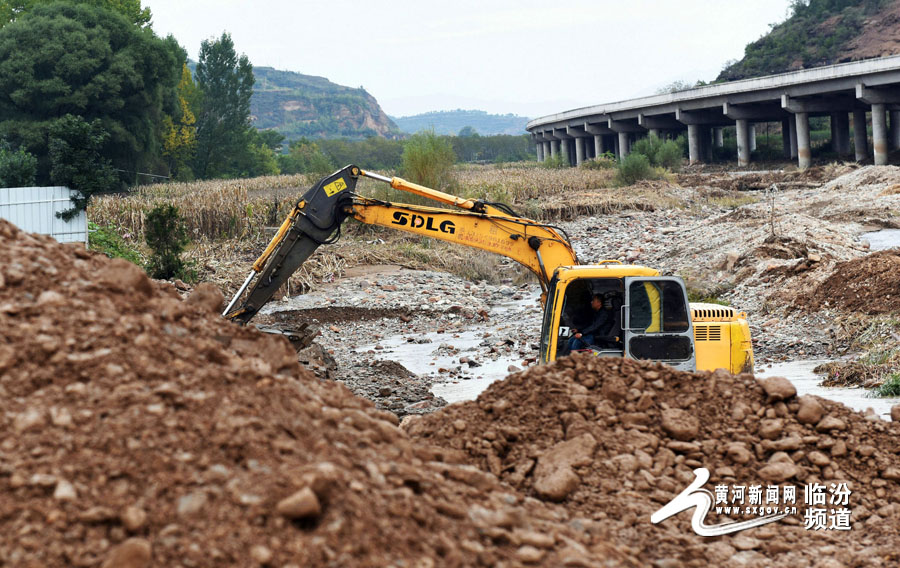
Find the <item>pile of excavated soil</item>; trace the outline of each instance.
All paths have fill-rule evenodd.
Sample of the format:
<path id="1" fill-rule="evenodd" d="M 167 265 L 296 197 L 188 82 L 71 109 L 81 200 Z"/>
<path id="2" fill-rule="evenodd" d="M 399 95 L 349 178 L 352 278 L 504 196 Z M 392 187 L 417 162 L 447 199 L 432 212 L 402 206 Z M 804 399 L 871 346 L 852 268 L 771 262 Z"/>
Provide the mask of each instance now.
<path id="1" fill-rule="evenodd" d="M 787 379 L 773 378 L 760 381 L 748 374 L 733 376 L 725 372 L 688 374 L 645 362 L 578 355 L 512 375 L 488 388 L 476 401 L 452 405 L 434 415 L 407 419 L 402 425 L 414 439 L 465 453 L 470 464 L 493 473 L 518 490 L 541 500 L 563 502 L 570 511 L 603 523 L 617 542 L 636 548 L 643 566 L 892 566 L 900 562 L 900 536 L 896 529 L 900 516 L 900 463 L 896 442 L 900 426 L 815 397 L 798 397 Z M 691 530 L 691 509 L 654 526 L 650 516 L 694 481 L 694 468 L 710 470 L 709 492 L 717 485 L 740 486 L 796 486 L 798 511 L 779 522 L 716 538 L 698 536 Z M 804 486 L 817 483 L 837 490 L 841 481 L 849 484 L 850 531 L 804 529 Z M 704 521 L 709 525 L 730 519 L 712 512 Z"/>
<path id="2" fill-rule="evenodd" d="M 896 251 L 888 250 L 870 254 L 860 258 L 836 264 L 833 273 L 808 293 L 797 298 L 794 304 L 808 311 L 815 311 L 825 307 L 838 310 L 872 315 L 888 313 L 900 310 L 900 255 Z"/>
<path id="3" fill-rule="evenodd" d="M 377 410 L 338 383 L 321 381 L 299 366 L 289 342 L 229 323 L 217 316 L 223 296 L 210 285 L 198 287 L 186 301 L 170 286 L 149 280 L 137 266 L 55 243 L 50 238 L 24 234 L 5 221 L 0 222 L 0 566 L 94 566 L 135 568 L 149 566 L 511 566 L 525 564 L 586 566 L 601 560 L 608 566 L 638 566 L 627 547 L 610 544 L 603 525 L 523 495 L 476 468 L 452 462 L 452 452 L 411 443 L 392 414 Z"/>

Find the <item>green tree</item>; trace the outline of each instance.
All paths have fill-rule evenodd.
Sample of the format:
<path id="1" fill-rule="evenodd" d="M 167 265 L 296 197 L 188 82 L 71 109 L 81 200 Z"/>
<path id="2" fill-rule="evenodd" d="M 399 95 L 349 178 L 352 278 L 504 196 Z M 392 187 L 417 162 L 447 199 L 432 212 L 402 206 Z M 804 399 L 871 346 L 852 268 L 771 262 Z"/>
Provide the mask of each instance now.
<path id="1" fill-rule="evenodd" d="M 102 148 L 109 136 L 98 119 L 88 123 L 83 118 L 71 115 L 67 115 L 51 125 L 49 132 L 49 154 L 52 167 L 50 173 L 51 182 L 78 191 L 72 198 L 73 207 L 58 215 L 67 221 L 86 208 L 92 195 L 114 188 L 117 184 L 116 173 L 109 160 L 103 157 Z"/>
<path id="2" fill-rule="evenodd" d="M 37 161 L 36 157 L 20 148 L 14 151 L 8 143 L 2 142 L 0 145 L 0 187 L 25 187 L 34 186 L 37 167 Z"/>
<path id="3" fill-rule="evenodd" d="M 335 170 L 334 165 L 315 142 L 303 138 L 290 144 L 288 154 L 277 157 L 282 173 L 293 174 L 300 173 L 309 174 L 319 177 L 324 177 Z"/>
<path id="4" fill-rule="evenodd" d="M 153 278 L 168 279 L 183 274 L 185 270 L 185 264 L 180 256 L 189 242 L 186 228 L 177 208 L 170 204 L 164 204 L 156 207 L 147 213 L 145 221 L 145 240 L 148 246 L 153 252 L 148 262 L 147 271 Z"/>
<path id="5" fill-rule="evenodd" d="M 109 136 L 102 153 L 120 170 L 134 172 L 149 169 L 164 170 L 161 148 L 161 127 L 167 104 L 174 101 L 173 90 L 178 81 L 182 51 L 173 38 L 162 40 L 149 30 L 140 28 L 121 15 L 103 8 L 80 4 L 55 3 L 37 5 L 0 30 L 0 134 L 38 157 L 38 183 L 47 183 L 50 167 L 47 144 L 48 129 L 59 117 L 69 114 L 82 117 L 89 122 L 100 120 Z"/>
<path id="6" fill-rule="evenodd" d="M 234 174 L 228 167 L 248 151 L 251 142 L 250 103 L 254 81 L 252 66 L 246 55 L 237 56 L 232 39 L 228 33 L 223 33 L 219 40 L 206 40 L 202 43 L 195 75 L 196 83 L 201 95 L 202 105 L 197 117 L 197 150 L 192 171 L 200 178 L 220 177 Z"/>
<path id="7" fill-rule="evenodd" d="M 67 0 L 71 4 L 80 4 L 107 9 L 125 16 L 130 22 L 141 27 L 149 26 L 152 16 L 149 8 L 142 8 L 140 0 Z M 0 27 L 17 19 L 27 13 L 36 6 L 61 1 L 59 0 L 0 0 Z"/>
<path id="8" fill-rule="evenodd" d="M 405 142 L 402 158 L 404 175 L 416 183 L 441 190 L 452 189 L 455 185 L 455 181 L 452 175 L 452 167 L 456 160 L 452 146 L 448 140 L 435 134 L 434 130 L 417 132 Z"/>

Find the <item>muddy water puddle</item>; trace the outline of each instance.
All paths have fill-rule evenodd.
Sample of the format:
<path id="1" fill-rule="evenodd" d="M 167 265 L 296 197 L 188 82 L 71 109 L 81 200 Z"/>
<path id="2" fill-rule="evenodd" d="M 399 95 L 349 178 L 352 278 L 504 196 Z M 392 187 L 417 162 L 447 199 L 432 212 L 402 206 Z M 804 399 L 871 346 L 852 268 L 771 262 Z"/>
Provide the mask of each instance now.
<path id="1" fill-rule="evenodd" d="M 428 333 L 417 336 L 406 334 L 387 337 L 374 344 L 358 347 L 357 352 L 375 351 L 377 359 L 397 361 L 412 373 L 433 380 L 432 394 L 451 403 L 474 399 L 492 383 L 508 376 L 510 366 L 522 367 L 522 357 L 517 351 L 507 354 L 498 354 L 495 360 L 484 356 L 484 342 L 495 343 L 501 340 L 513 314 L 517 321 L 533 318 L 533 337 L 528 337 L 528 343 L 535 343 L 539 340 L 540 312 L 538 301 L 538 292 L 534 292 L 518 300 L 511 300 L 496 304 L 491 308 L 488 322 L 473 326 L 471 330 L 455 333 Z M 466 363 L 459 363 L 462 356 L 477 361 L 478 366 L 471 367 Z M 448 376 L 446 370 L 458 370 L 459 374 L 455 376 Z"/>
<path id="2" fill-rule="evenodd" d="M 900 398 L 877 398 L 869 396 L 869 390 L 860 388 L 826 387 L 820 385 L 823 376 L 814 372 L 814 368 L 829 361 L 826 360 L 802 360 L 789 362 L 775 363 L 756 370 L 756 377 L 781 376 L 788 378 L 797 389 L 799 395 L 810 394 L 841 403 L 857 411 L 864 411 L 868 408 L 872 408 L 880 418 L 890 420 L 890 410 L 893 405 L 900 404 Z"/>
<path id="3" fill-rule="evenodd" d="M 869 243 L 870 249 L 874 251 L 891 249 L 900 247 L 900 229 L 886 229 L 867 233 L 860 235 L 860 239 Z"/>

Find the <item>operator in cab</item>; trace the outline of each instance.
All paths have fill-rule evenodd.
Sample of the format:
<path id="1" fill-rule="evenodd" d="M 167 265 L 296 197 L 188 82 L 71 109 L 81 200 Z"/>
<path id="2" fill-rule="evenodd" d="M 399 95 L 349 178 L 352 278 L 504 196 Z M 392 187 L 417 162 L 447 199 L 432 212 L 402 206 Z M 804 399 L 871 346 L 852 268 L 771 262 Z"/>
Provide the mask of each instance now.
<path id="1" fill-rule="evenodd" d="M 591 300 L 590 306 L 592 311 L 589 323 L 580 329 L 572 328 L 572 335 L 569 341 L 568 348 L 569 352 L 577 350 L 587 349 L 593 346 L 599 345 L 599 342 L 606 342 L 611 335 L 612 329 L 615 324 L 615 319 L 610 311 L 604 308 L 604 300 L 602 295 L 598 294 L 594 294 Z"/>

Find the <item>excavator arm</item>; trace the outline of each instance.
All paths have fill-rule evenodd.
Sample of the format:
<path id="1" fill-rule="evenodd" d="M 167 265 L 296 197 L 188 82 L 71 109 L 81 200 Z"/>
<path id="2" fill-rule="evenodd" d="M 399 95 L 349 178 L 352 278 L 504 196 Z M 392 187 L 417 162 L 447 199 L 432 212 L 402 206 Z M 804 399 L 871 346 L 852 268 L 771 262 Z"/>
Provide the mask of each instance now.
<path id="1" fill-rule="evenodd" d="M 344 220 L 351 216 L 364 223 L 383 226 L 497 253 L 517 261 L 536 274 L 544 292 L 557 267 L 578 265 L 576 255 L 564 232 L 551 226 L 517 216 L 508 206 L 461 198 L 409 182 L 400 178 L 390 178 L 361 170 L 354 166 L 347 166 L 315 184 L 294 207 L 264 252 L 256 262 L 246 280 L 223 313 L 224 317 L 246 324 L 318 247 L 335 241 Z M 419 195 L 438 202 L 456 207 L 456 210 L 388 202 L 360 196 L 354 192 L 359 177 L 367 177 L 390 184 L 393 188 Z"/>

